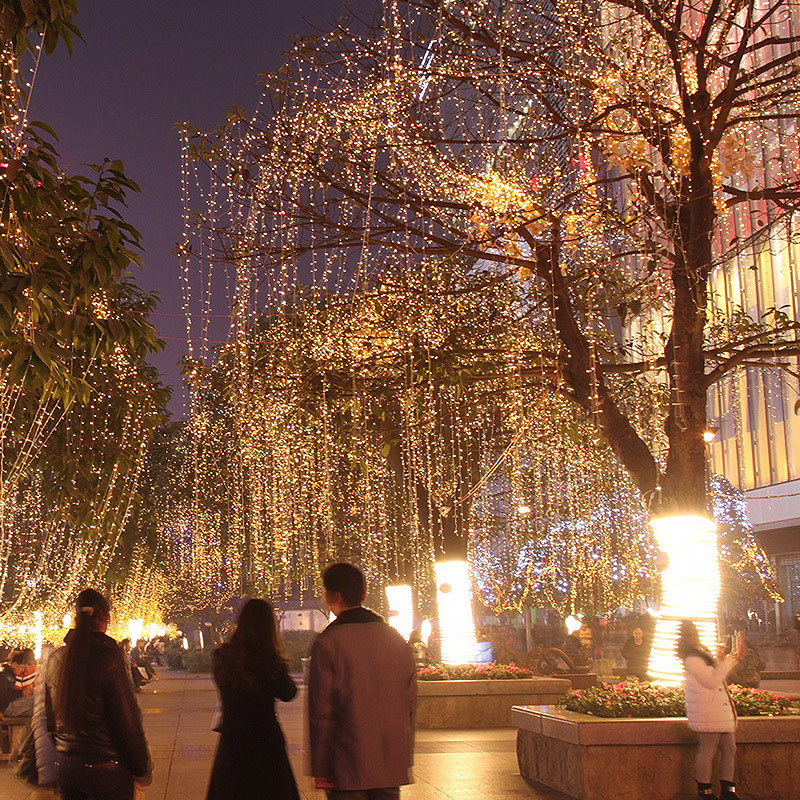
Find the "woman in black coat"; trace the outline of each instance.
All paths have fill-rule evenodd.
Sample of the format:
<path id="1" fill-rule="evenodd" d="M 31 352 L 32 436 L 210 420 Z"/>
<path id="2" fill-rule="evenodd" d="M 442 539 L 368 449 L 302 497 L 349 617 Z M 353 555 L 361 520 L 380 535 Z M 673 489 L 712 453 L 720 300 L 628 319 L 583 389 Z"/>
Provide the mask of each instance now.
<path id="1" fill-rule="evenodd" d="M 47 728 L 55 742 L 57 752 L 59 796 L 65 800 L 133 800 L 135 783 L 142 788 L 151 781 L 152 766 L 140 714 L 128 676 L 128 666 L 116 642 L 106 634 L 110 618 L 109 604 L 104 596 L 92 589 L 85 589 L 77 596 L 75 629 L 67 634 L 65 646 L 58 649 L 49 657 L 44 675 L 44 706 Z"/>
<path id="2" fill-rule="evenodd" d="M 214 677 L 221 697 L 222 709 L 221 735 L 210 779 L 207 800 L 299 800 L 299 795 L 287 754 L 285 740 L 275 712 L 275 699 L 287 702 L 297 694 L 296 686 L 288 674 L 274 613 L 270 604 L 263 600 L 251 599 L 243 607 L 230 642 L 217 649 L 214 655 Z"/>

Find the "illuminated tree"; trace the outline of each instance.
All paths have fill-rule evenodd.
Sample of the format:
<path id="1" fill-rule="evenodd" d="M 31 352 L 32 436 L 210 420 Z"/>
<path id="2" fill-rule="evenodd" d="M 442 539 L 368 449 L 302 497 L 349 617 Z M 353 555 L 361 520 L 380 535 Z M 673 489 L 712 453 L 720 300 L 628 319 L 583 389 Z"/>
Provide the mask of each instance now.
<path id="1" fill-rule="evenodd" d="M 142 293 L 131 279 L 130 270 L 139 264 L 139 233 L 121 217 L 127 193 L 139 188 L 125 176 L 121 162 L 107 160 L 88 169 L 88 176 L 69 175 L 60 170 L 49 127 L 27 119 L 28 91 L 43 49 L 49 53 L 61 39 L 71 48 L 75 8 L 72 2 L 5 3 L 0 14 L 2 113 L 0 146 L 0 429 L 3 438 L 0 468 L 0 602 L 15 604 L 10 615 L 22 619 L 35 608 L 59 617 L 77 582 L 104 578 L 135 497 L 136 484 L 150 435 L 163 418 L 167 394 L 145 357 L 162 346 L 148 317 L 156 300 Z"/>
<path id="2" fill-rule="evenodd" d="M 774 242 L 790 247 L 800 198 L 798 139 L 795 134 L 800 81 L 796 0 L 773 0 L 760 6 L 744 0 L 604 0 L 595 4 L 516 0 L 401 0 L 385 4 L 374 28 L 346 20 L 333 32 L 298 43 L 253 120 L 233 114 L 217 136 L 187 130 L 185 152 L 211 164 L 213 189 L 202 218 L 188 219 L 184 258 L 229 263 L 238 350 L 237 380 L 250 387 L 254 369 L 246 323 L 264 305 L 281 308 L 300 284 L 356 298 L 385 285 L 404 293 L 411 313 L 421 299 L 412 277 L 436 264 L 505 291 L 523 309 L 515 324 L 535 334 L 536 346 L 493 356 L 522 379 L 536 380 L 543 396 L 557 394 L 571 401 L 621 462 L 654 515 L 708 515 L 706 413 L 709 389 L 740 369 L 780 369 L 797 391 L 798 322 L 778 306 L 759 319 L 717 295 L 720 274 Z M 430 289 L 454 299 L 460 290 L 456 285 Z M 643 409 L 642 398 L 660 396 L 664 404 Z M 201 247 L 191 242 L 194 230 L 204 230 Z M 477 355 L 485 332 L 476 321 Z"/>
<path id="3" fill-rule="evenodd" d="M 778 308 L 761 321 L 713 303 L 708 290 L 712 271 L 731 255 L 731 244 L 720 240 L 721 229 L 736 213 L 756 220 L 753 227 L 792 229 L 791 211 L 800 203 L 797 140 L 790 132 L 799 112 L 797 7 L 793 0 L 774 0 L 761 9 L 741 0 L 656 4 L 609 0 L 594 6 L 549 3 L 422 0 L 386 5 L 381 27 L 359 33 L 345 29 L 299 44 L 274 95 L 275 119 L 245 126 L 232 148 L 231 192 L 246 199 L 247 217 L 230 233 L 247 254 L 242 290 L 268 275 L 277 294 L 306 273 L 337 281 L 344 291 L 359 291 L 380 277 L 401 282 L 403 273 L 428 259 L 455 259 L 454 268 L 483 270 L 487 281 L 517 280 L 554 335 L 550 364 L 553 383 L 588 413 L 642 491 L 663 510 L 706 513 L 706 395 L 708 387 L 742 364 L 771 366 L 797 352 L 797 323 Z M 663 454 L 647 445 L 619 402 L 617 386 L 640 377 L 666 381 L 670 392 Z M 763 150 L 771 167 L 755 176 L 751 161 Z"/>

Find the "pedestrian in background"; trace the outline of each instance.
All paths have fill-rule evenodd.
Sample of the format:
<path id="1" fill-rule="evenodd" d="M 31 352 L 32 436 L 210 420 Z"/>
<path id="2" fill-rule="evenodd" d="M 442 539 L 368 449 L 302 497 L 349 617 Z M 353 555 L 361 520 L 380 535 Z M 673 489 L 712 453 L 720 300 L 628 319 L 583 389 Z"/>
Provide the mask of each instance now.
<path id="1" fill-rule="evenodd" d="M 54 741 L 48 729 L 45 696 L 45 674 L 43 666 L 36 678 L 34 693 L 34 707 L 32 719 L 32 728 L 34 737 L 35 759 L 37 771 L 37 787 L 33 790 L 30 800 L 54 800 L 58 797 L 57 792 L 58 771 L 57 754 Z M 45 659 L 42 664 L 47 665 Z"/>
<path id="2" fill-rule="evenodd" d="M 647 680 L 647 673 L 650 647 L 649 643 L 645 641 L 643 629 L 638 626 L 632 630 L 631 635 L 624 644 L 621 653 L 626 662 L 627 674 L 632 675 L 642 680 Z"/>
<path id="3" fill-rule="evenodd" d="M 312 770 L 317 788 L 327 791 L 329 800 L 398 800 L 400 786 L 408 783 L 413 757 L 416 686 L 415 665 L 411 647 L 381 616 L 363 606 L 366 590 L 363 573 L 352 564 L 338 563 L 328 567 L 323 574 L 324 604 L 337 617 L 318 636 L 312 648 L 309 679 L 309 715 Z"/>
<path id="4" fill-rule="evenodd" d="M 691 729 L 697 733 L 699 745 L 696 760 L 696 777 L 699 798 L 716 798 L 711 788 L 712 765 L 715 755 L 719 752 L 719 772 L 721 787 L 720 800 L 732 800 L 737 797 L 734 776 L 736 746 L 735 735 L 737 720 L 735 708 L 726 685 L 726 676 L 738 661 L 739 651 L 718 662 L 702 644 L 696 626 L 688 619 L 681 623 L 677 653 L 684 666 L 684 683 L 687 718 Z M 717 657 L 724 657 L 724 649 Z"/>
<path id="5" fill-rule="evenodd" d="M 412 649 L 415 665 L 417 669 L 421 669 L 427 666 L 428 658 L 427 649 L 422 639 L 420 631 L 416 629 L 411 631 L 409 639 L 409 644 Z"/>
<path id="6" fill-rule="evenodd" d="M 28 717 L 32 715 L 34 702 L 33 695 L 37 669 L 34 651 L 30 649 L 13 650 L 9 657 L 8 664 L 4 666 L 0 678 L 0 713 L 9 717 Z"/>
<path id="7" fill-rule="evenodd" d="M 732 637 L 732 649 L 739 638 L 741 642 L 739 653 L 739 659 L 728 674 L 728 683 L 750 688 L 759 688 L 761 680 L 761 672 L 766 669 L 766 663 L 756 648 L 751 645 L 747 639 L 746 634 L 742 631 Z"/>
<path id="8" fill-rule="evenodd" d="M 285 740 L 276 715 L 275 699 L 287 702 L 295 697 L 297 689 L 289 674 L 272 605 L 263 600 L 251 598 L 243 606 L 230 641 L 217 649 L 214 654 L 214 677 L 221 698 L 222 710 L 221 724 L 213 727 L 221 734 L 211 774 L 207 800 L 299 800 L 299 795 L 286 750 Z"/>
<path id="9" fill-rule="evenodd" d="M 77 597 L 74 629 L 67 634 L 65 646 L 58 649 L 48 659 L 45 675 L 44 698 L 48 731 L 54 738 L 58 755 L 58 785 L 62 800 L 132 800 L 135 784 L 141 787 L 150 784 L 152 768 L 139 709 L 133 694 L 123 656 L 115 640 L 106 635 L 110 619 L 109 602 L 94 589 L 85 589 Z"/>
<path id="10" fill-rule="evenodd" d="M 478 631 L 475 659 L 475 664 L 488 664 L 493 663 L 495 659 L 493 647 L 491 641 L 484 631 Z"/>
<path id="11" fill-rule="evenodd" d="M 135 692 L 141 692 L 143 687 L 148 681 L 137 666 L 131 661 L 130 656 L 132 648 L 130 638 L 124 638 L 119 642 L 119 646 L 128 667 L 128 674 L 133 688 Z"/>
<path id="12" fill-rule="evenodd" d="M 143 670 L 142 676 L 145 681 L 150 681 L 157 677 L 151 662 L 145 655 L 146 643 L 144 639 L 139 639 L 134 647 L 130 648 L 129 658 L 131 663 L 141 671 Z"/>

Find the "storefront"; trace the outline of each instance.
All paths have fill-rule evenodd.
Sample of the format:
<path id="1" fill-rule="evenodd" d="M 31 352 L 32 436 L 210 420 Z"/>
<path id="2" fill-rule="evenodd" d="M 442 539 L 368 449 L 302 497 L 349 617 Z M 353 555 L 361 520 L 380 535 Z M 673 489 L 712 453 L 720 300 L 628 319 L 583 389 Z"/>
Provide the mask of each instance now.
<path id="1" fill-rule="evenodd" d="M 796 480 L 747 491 L 749 516 L 761 544 L 772 562 L 785 602 L 775 604 L 775 633 L 788 633 L 793 630 L 795 617 L 800 613 L 800 481 Z"/>

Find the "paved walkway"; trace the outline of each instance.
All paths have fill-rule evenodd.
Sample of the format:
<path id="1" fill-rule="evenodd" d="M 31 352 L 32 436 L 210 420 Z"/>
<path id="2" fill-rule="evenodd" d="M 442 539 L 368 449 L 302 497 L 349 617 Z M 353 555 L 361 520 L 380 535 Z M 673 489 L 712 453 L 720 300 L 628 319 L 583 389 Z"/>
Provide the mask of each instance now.
<path id="1" fill-rule="evenodd" d="M 402 791 L 401 800 L 569 800 L 564 795 L 527 783 L 518 773 L 515 750 L 515 731 L 511 729 L 418 731 L 414 773 L 415 783 Z M 153 785 L 147 791 L 147 800 L 203 800 L 217 737 L 209 728 L 217 694 L 209 677 L 162 672 L 160 680 L 151 684 L 139 697 L 155 766 Z M 280 704 L 280 717 L 303 800 L 323 800 L 323 794 L 314 790 L 312 781 L 306 774 L 305 693 L 302 689 L 299 695 L 291 704 Z M 14 778 L 6 765 L 0 765 L 0 799 L 5 800 L 33 800 L 34 794 Z"/>

